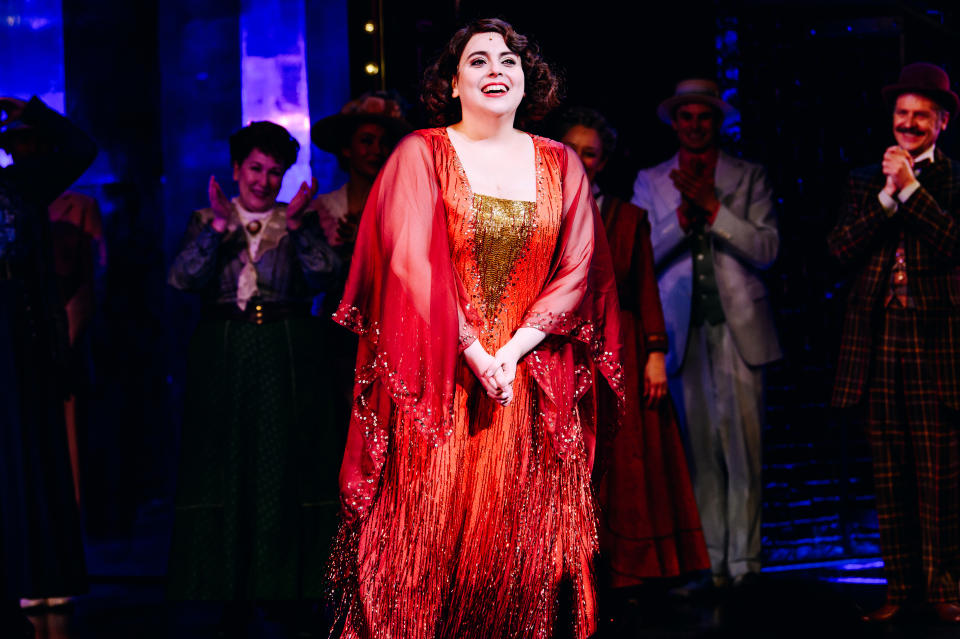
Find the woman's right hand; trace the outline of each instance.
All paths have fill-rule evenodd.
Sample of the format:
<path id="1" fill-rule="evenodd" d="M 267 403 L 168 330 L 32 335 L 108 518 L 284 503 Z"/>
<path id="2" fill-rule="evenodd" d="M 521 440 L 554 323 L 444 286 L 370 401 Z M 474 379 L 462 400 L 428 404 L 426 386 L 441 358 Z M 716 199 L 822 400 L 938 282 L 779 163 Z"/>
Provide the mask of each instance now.
<path id="1" fill-rule="evenodd" d="M 513 397 L 512 384 L 507 382 L 502 368 L 498 362 L 493 356 L 486 352 L 478 340 L 476 340 L 462 352 L 468 365 L 479 381 L 489 397 L 503 406 L 508 405 Z"/>
<path id="2" fill-rule="evenodd" d="M 226 229 L 231 205 L 229 201 L 224 194 L 221 188 L 213 175 L 211 175 L 208 185 L 208 195 L 211 207 L 214 213 L 214 218 L 212 224 L 215 231 L 221 233 Z"/>

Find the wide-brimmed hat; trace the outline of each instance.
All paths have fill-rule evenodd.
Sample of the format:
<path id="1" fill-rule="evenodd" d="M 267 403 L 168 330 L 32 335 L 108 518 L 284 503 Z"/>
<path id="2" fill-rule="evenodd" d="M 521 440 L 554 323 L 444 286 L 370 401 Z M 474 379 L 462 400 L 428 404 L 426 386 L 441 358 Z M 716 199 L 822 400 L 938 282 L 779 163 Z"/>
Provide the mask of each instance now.
<path id="1" fill-rule="evenodd" d="M 719 110 L 723 115 L 725 119 L 736 113 L 736 109 L 721 98 L 718 84 L 713 80 L 702 78 L 692 78 L 680 81 L 676 86 L 674 95 L 661 102 L 657 109 L 657 114 L 661 120 L 668 124 L 672 123 L 675 110 L 680 105 L 692 103 L 700 103 L 709 105 Z"/>
<path id="2" fill-rule="evenodd" d="M 901 71 L 898 82 L 884 87 L 881 92 L 885 101 L 892 105 L 899 95 L 906 93 L 915 93 L 926 96 L 935 101 L 942 107 L 950 112 L 951 116 L 955 116 L 960 108 L 960 99 L 957 94 L 950 89 L 950 82 L 948 74 L 940 67 L 930 63 L 919 62 L 904 66 Z"/>
<path id="3" fill-rule="evenodd" d="M 390 141 L 394 143 L 413 129 L 404 119 L 403 100 L 393 92 L 378 91 L 366 93 L 344 105 L 340 112 L 317 121 L 311 127 L 311 139 L 317 147 L 338 156 L 342 149 L 349 145 L 350 139 L 357 127 L 370 122 L 384 127 Z"/>

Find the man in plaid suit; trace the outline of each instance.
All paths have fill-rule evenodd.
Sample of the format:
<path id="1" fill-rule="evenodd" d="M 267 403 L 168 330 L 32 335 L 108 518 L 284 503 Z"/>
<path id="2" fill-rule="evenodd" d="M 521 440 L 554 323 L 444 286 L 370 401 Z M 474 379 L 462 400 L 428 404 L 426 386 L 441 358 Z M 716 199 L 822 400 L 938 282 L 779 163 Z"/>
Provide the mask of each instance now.
<path id="1" fill-rule="evenodd" d="M 960 347 L 960 165 L 936 149 L 937 138 L 960 107 L 960 99 L 950 88 L 948 75 L 937 66 L 919 62 L 903 68 L 898 83 L 883 88 L 884 99 L 893 104 L 893 134 L 897 144 L 886 150 L 881 164 L 851 172 L 839 221 L 827 239 L 831 253 L 853 271 L 852 287 L 849 294 L 832 405 L 842 408 L 866 403 L 885 573 L 888 584 L 886 605 L 863 618 L 868 621 L 889 621 L 901 616 L 908 605 L 927 601 L 944 622 L 959 623 L 958 582 L 960 571 Z"/>

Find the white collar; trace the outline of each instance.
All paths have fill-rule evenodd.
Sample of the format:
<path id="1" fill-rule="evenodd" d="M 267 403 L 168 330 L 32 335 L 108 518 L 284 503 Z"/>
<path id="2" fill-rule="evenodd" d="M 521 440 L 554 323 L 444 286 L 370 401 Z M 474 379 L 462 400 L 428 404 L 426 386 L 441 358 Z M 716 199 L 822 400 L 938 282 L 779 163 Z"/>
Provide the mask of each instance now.
<path id="1" fill-rule="evenodd" d="M 258 212 L 247 211 L 242 205 L 238 196 L 232 199 L 231 201 L 235 207 L 239 215 L 244 222 L 251 220 L 260 220 L 271 215 L 276 210 L 276 206 L 266 211 Z"/>
<path id="2" fill-rule="evenodd" d="M 927 150 L 922 153 L 914 158 L 914 163 L 924 161 L 928 161 L 933 162 L 935 158 L 935 144 L 930 146 Z"/>

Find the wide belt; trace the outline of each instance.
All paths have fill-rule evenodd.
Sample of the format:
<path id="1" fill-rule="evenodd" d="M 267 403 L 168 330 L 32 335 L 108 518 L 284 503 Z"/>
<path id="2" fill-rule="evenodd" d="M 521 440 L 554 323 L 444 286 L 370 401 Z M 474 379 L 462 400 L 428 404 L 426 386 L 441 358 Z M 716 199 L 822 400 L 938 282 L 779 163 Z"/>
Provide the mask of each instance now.
<path id="1" fill-rule="evenodd" d="M 204 318 L 246 322 L 261 325 L 267 323 L 275 322 L 297 317 L 310 317 L 310 303 L 294 303 L 262 302 L 251 300 L 243 311 L 235 304 L 216 304 L 205 307 L 203 311 Z"/>

